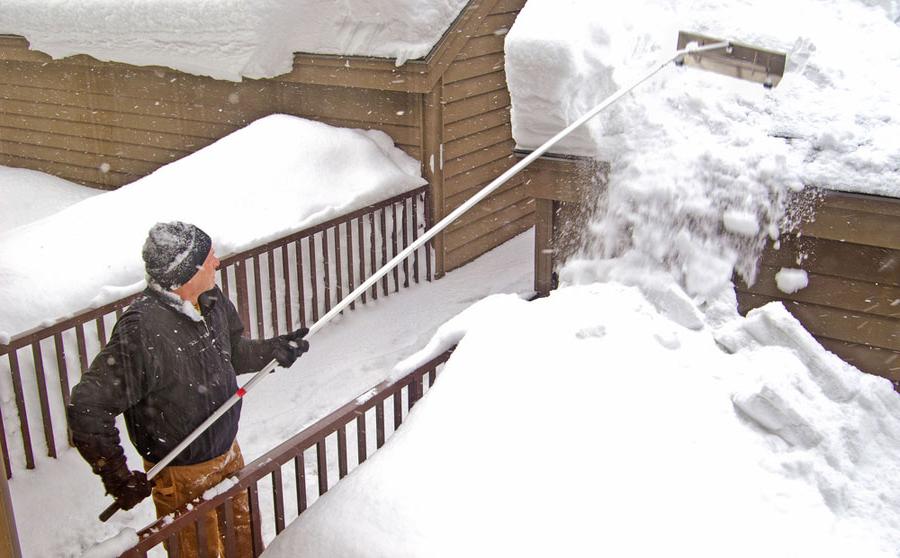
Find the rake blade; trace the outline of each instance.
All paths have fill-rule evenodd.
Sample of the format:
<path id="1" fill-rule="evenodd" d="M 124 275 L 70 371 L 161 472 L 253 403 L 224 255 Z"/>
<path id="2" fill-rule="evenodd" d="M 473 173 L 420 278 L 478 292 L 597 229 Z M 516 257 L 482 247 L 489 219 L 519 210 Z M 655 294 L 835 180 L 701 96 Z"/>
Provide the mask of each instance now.
<path id="1" fill-rule="evenodd" d="M 728 48 L 684 55 L 683 63 L 717 73 L 762 84 L 769 88 L 776 86 L 782 78 L 786 63 L 786 54 L 759 48 L 731 41 Z M 699 46 L 724 42 L 723 40 L 698 34 L 680 31 L 676 49 L 681 50 L 694 42 Z"/>

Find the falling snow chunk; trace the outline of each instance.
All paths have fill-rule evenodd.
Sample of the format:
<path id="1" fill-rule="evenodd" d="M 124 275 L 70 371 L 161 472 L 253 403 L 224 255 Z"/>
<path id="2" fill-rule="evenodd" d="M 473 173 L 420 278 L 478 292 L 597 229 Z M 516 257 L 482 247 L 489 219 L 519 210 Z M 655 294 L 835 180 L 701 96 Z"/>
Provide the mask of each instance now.
<path id="1" fill-rule="evenodd" d="M 807 272 L 801 269 L 787 268 L 781 268 L 775 275 L 776 284 L 779 290 L 787 294 L 791 294 L 808 287 L 808 276 Z"/>
<path id="2" fill-rule="evenodd" d="M 760 227 L 756 216 L 752 213 L 740 210 L 728 209 L 723 214 L 723 223 L 727 231 L 740 235 L 750 237 L 754 237 L 759 233 Z"/>

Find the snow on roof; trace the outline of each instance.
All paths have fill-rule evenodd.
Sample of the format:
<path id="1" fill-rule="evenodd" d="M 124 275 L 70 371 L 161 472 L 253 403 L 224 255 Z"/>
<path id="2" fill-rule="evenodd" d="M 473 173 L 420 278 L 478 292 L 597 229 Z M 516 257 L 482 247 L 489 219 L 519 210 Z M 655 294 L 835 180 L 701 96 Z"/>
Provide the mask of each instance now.
<path id="1" fill-rule="evenodd" d="M 220 257 L 255 246 L 425 184 L 418 163 L 396 147 L 384 132 L 339 128 L 293 116 L 273 115 L 261 119 L 192 154 L 122 188 L 87 199 L 42 220 L 0 234 L 0 336 L 0 340 L 89 307 L 104 304 L 143 289 L 145 272 L 140 253 L 150 227 L 156 222 L 179 220 L 196 224 L 210 235 Z M 78 276 L 78 281 L 60 281 L 60 274 Z"/>
<path id="2" fill-rule="evenodd" d="M 292 71 L 294 52 L 395 58 L 398 66 L 407 60 L 423 57 L 432 49 L 466 4 L 467 0 L 344 0 L 340 2 L 317 0 L 299 0 L 288 2 L 277 0 L 81 0 L 77 2 L 47 2 L 40 0 L 4 0 L 0 18 L 0 32 L 26 36 L 31 48 L 58 58 L 79 54 L 87 54 L 99 59 L 139 65 L 161 65 L 194 74 L 236 81 L 246 78 L 272 77 Z"/>
<path id="3" fill-rule="evenodd" d="M 484 299 L 441 327 L 436 336 L 445 345 L 464 337 L 432 388 L 383 447 L 317 501 L 269 545 L 264 557 L 515 556 L 605 556 L 786 557 L 794 556 L 887 558 L 900 552 L 900 479 L 900 399 L 886 379 L 863 374 L 824 350 L 778 302 L 740 318 L 735 311 L 717 328 L 708 320 L 693 329 L 680 326 L 682 311 L 655 305 L 634 288 L 611 282 L 556 290 L 548 298 L 528 303 L 506 294 Z M 441 348 L 419 354 L 418 366 Z"/>
<path id="4" fill-rule="evenodd" d="M 563 5 L 551 0 L 529 0 L 506 38 L 506 67 L 512 100 L 513 134 L 520 147 L 533 149 L 622 86 L 674 52 L 678 30 L 692 31 L 788 53 L 788 64 L 783 80 L 774 90 L 764 91 L 761 86 L 688 68 L 664 70 L 554 149 L 565 154 L 596 156 L 650 174 L 649 161 L 664 161 L 646 180 L 663 182 L 671 169 L 694 166 L 713 146 L 734 151 L 737 168 L 754 169 L 760 152 L 780 152 L 797 178 L 806 185 L 900 197 L 900 104 L 896 99 L 896 86 L 900 81 L 900 4 L 894 0 L 814 0 L 741 2 L 736 0 L 702 0 L 687 4 L 665 0 L 614 1 L 570 0 Z"/>
<path id="5" fill-rule="evenodd" d="M 84 186 L 38 171 L 26 169 L 0 166 L 0 200 L 4 200 L 0 207 L 0 234 L 17 227 L 43 218 L 82 200 L 100 194 L 101 190 Z"/>

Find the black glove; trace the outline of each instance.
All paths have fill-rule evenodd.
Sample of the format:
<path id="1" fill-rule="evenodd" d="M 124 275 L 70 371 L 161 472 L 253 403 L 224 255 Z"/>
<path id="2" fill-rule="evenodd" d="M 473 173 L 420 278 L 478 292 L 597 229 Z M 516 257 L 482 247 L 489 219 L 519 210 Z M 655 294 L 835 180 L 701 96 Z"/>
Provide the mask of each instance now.
<path id="1" fill-rule="evenodd" d="M 273 357 L 283 368 L 289 368 L 301 355 L 309 350 L 309 343 L 302 338 L 310 331 L 306 328 L 301 328 L 293 332 L 273 338 Z"/>
<path id="2" fill-rule="evenodd" d="M 102 479 L 108 495 L 112 495 L 121 510 L 129 510 L 151 494 L 152 482 L 148 480 L 146 474 L 140 471 L 129 471 L 125 467 L 103 474 Z"/>

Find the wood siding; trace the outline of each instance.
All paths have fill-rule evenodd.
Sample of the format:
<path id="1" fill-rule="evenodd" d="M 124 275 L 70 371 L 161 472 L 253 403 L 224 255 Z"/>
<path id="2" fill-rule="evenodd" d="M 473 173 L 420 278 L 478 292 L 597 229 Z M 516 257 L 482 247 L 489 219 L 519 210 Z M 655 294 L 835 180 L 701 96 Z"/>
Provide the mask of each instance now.
<path id="1" fill-rule="evenodd" d="M 504 37 L 524 4 L 524 0 L 498 0 L 473 31 L 443 75 L 441 86 L 441 102 L 443 106 L 443 194 L 440 211 L 444 215 L 458 207 L 487 184 L 515 164 L 510 118 L 510 99 L 504 69 Z M 523 187 L 524 179 L 519 174 L 449 227 L 444 236 L 444 269 L 449 271 L 466 263 L 533 226 L 534 202 Z"/>
<path id="2" fill-rule="evenodd" d="M 421 137 L 418 95 L 410 92 L 370 90 L 283 81 L 279 79 L 249 80 L 238 83 L 191 75 L 165 68 L 136 66 L 99 62 L 83 55 L 56 61 L 28 49 L 24 39 L 0 36 L 0 164 L 37 169 L 83 184 L 110 189 L 131 182 L 216 140 L 257 119 L 272 113 L 291 114 L 340 126 L 384 130 L 403 149 L 418 159 L 420 153 Z"/>
<path id="3" fill-rule="evenodd" d="M 774 300 L 780 300 L 826 348 L 862 370 L 888 378 L 900 388 L 900 254 L 900 200 L 896 199 L 833 192 L 825 194 L 815 213 L 815 221 L 802 225 L 800 235 L 783 238 L 779 249 L 768 248 L 761 260 L 757 281 L 751 287 L 738 282 L 738 301 L 742 312 Z M 809 277 L 809 286 L 793 294 L 785 294 L 776 287 L 774 276 L 782 267 L 805 269 Z"/>

